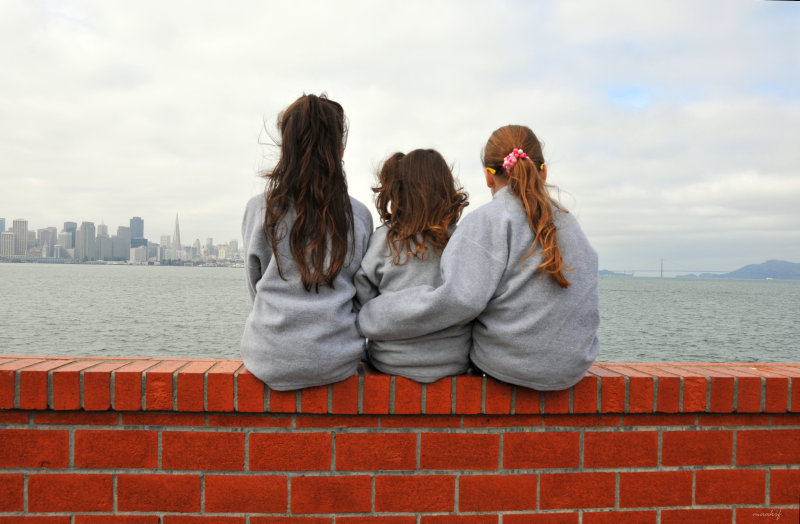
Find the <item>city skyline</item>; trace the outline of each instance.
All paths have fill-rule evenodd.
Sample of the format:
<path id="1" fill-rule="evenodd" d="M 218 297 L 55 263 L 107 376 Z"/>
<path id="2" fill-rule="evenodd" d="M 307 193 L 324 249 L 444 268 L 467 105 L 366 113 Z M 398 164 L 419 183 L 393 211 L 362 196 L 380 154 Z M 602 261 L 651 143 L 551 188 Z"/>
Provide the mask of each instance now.
<path id="1" fill-rule="evenodd" d="M 64 221 L 61 230 L 56 226 L 34 228 L 26 218 L 11 219 L 12 227 L 5 231 L 6 217 L 0 217 L 0 257 L 7 259 L 46 259 L 73 260 L 77 262 L 106 261 L 129 261 L 138 263 L 174 261 L 193 261 L 214 258 L 239 258 L 239 242 L 236 238 L 223 243 L 214 244 L 213 237 L 206 237 L 203 243 L 198 236 L 191 245 L 182 245 L 178 214 L 176 213 L 173 235 L 161 235 L 158 243 L 145 237 L 144 220 L 138 216 L 131 217 L 127 226 L 118 226 L 115 235 L 109 234 L 109 226 L 104 223 L 96 224 L 90 221 L 75 222 Z"/>

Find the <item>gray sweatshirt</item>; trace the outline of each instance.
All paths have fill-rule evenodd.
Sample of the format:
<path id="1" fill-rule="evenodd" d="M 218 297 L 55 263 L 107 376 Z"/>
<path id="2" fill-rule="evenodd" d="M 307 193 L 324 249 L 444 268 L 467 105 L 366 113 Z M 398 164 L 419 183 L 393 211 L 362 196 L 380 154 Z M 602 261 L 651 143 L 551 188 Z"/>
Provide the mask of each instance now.
<path id="1" fill-rule="evenodd" d="M 410 378 L 419 382 L 430 383 L 446 376 L 464 373 L 469 367 L 469 352 L 471 344 L 471 323 L 466 323 L 417 337 L 392 340 L 369 340 L 370 362 L 381 371 Z M 436 287 L 442 284 L 440 268 L 440 254 L 429 245 L 423 260 L 411 256 L 403 265 L 394 265 L 386 241 L 387 228 L 381 225 L 372 235 L 367 252 L 355 277 L 358 303 L 363 304 L 381 294 L 422 285 Z M 402 254 L 401 263 L 406 258 Z"/>
<path id="2" fill-rule="evenodd" d="M 341 271 L 334 281 L 334 288 L 321 284 L 318 294 L 313 289 L 308 293 L 302 286 L 299 269 L 290 254 L 288 235 L 278 245 L 284 279 L 279 274 L 271 247 L 266 238 L 264 229 L 265 207 L 264 194 L 251 198 L 247 205 L 242 226 L 247 284 L 254 305 L 246 322 L 241 344 L 243 360 L 248 370 L 274 390 L 289 390 L 315 386 L 337 382 L 355 374 L 364 350 L 364 339 L 356 329 L 356 313 L 353 307 L 355 287 L 352 281 L 367 247 L 372 228 L 372 218 L 366 206 L 351 197 L 355 238 L 351 240 L 353 249 Z M 297 215 L 291 210 L 285 219 L 290 225 Z"/>
<path id="3" fill-rule="evenodd" d="M 597 255 L 572 215 L 555 210 L 554 220 L 558 231 L 558 242 L 567 270 L 565 274 L 572 285 L 564 290 L 549 277 L 534 271 L 541 260 L 540 252 L 521 262 L 532 246 L 533 236 L 520 200 L 506 187 L 496 192 L 492 201 L 469 214 L 462 220 L 442 255 L 441 266 L 443 283 L 439 287 L 419 286 L 381 295 L 363 305 L 358 318 L 361 332 L 370 339 L 392 340 L 423 336 L 449 327 L 463 325 L 474 319 L 471 358 L 475 364 L 488 374 L 503 381 L 540 390 L 568 389 L 579 381 L 597 356 L 599 345 L 596 335 L 599 323 Z"/>

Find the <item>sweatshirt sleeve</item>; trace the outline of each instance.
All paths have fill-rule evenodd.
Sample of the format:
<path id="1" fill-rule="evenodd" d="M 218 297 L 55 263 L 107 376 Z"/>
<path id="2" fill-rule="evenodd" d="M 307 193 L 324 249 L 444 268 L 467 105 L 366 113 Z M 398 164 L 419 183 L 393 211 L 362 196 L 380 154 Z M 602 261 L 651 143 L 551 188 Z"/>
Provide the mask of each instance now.
<path id="1" fill-rule="evenodd" d="M 392 340 L 412 338 L 429 334 L 452 326 L 464 324 L 472 320 L 482 312 L 496 291 L 507 264 L 508 254 L 508 237 L 503 220 L 493 221 L 476 211 L 464 219 L 451 238 L 444 251 L 441 259 L 442 285 L 437 288 L 419 286 L 382 294 L 366 303 L 361 310 L 358 317 L 359 327 L 363 335 L 373 340 Z"/>
<path id="2" fill-rule="evenodd" d="M 244 246 L 246 279 L 251 301 L 255 300 L 256 290 L 256 285 L 261 278 L 271 259 L 272 255 L 271 247 L 267 243 L 264 231 L 264 199 L 263 195 L 251 199 L 248 203 L 245 212 L 242 225 L 242 237 Z"/>
<path id="3" fill-rule="evenodd" d="M 383 257 L 381 257 L 381 250 L 379 244 L 383 244 L 382 237 L 379 230 L 373 233 L 370 239 L 370 243 L 359 269 L 354 278 L 354 282 L 356 290 L 356 296 L 354 302 L 356 312 L 366 303 L 379 295 L 379 291 L 383 270 Z"/>

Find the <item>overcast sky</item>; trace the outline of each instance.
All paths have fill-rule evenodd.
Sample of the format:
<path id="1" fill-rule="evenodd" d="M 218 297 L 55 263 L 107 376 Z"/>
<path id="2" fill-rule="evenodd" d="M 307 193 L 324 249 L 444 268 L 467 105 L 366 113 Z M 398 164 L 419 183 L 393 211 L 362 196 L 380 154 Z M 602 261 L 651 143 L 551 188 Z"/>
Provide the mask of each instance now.
<path id="1" fill-rule="evenodd" d="M 393 152 L 428 147 L 440 150 L 470 194 L 471 210 L 490 200 L 479 162 L 480 150 L 494 128 L 511 123 L 529 125 L 544 142 L 550 181 L 561 189 L 561 202 L 576 215 L 600 256 L 600 267 L 620 270 L 664 267 L 677 270 L 730 269 L 776 257 L 800 263 L 800 4 L 757 0 L 691 1 L 519 1 L 269 2 L 77 1 L 3 0 L 0 4 L 0 217 L 29 219 L 29 228 L 62 227 L 64 221 L 106 223 L 112 234 L 132 216 L 143 216 L 146 236 L 155 240 L 172 232 L 175 213 L 180 215 L 182 243 L 213 237 L 216 243 L 240 238 L 241 217 L 247 198 L 264 190 L 258 174 L 275 160 L 269 136 L 278 112 L 303 93 L 326 93 L 344 106 L 351 128 L 344 160 L 351 193 L 373 209 L 371 187 L 378 164 Z"/>

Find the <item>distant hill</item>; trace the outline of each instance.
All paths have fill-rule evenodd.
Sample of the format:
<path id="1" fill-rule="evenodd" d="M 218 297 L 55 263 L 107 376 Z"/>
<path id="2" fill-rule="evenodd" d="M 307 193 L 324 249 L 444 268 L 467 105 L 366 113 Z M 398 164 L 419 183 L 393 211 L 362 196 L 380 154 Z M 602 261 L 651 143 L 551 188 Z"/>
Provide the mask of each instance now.
<path id="1" fill-rule="evenodd" d="M 779 260 L 769 260 L 763 263 L 748 265 L 731 272 L 722 274 L 714 274 L 708 273 L 680 275 L 677 278 L 714 278 L 737 279 L 765 279 L 770 278 L 778 280 L 800 280 L 800 263 L 795 263 Z"/>
<path id="2" fill-rule="evenodd" d="M 599 276 L 604 276 L 625 277 L 629 277 L 633 276 L 633 273 L 629 273 L 617 272 L 612 271 L 603 269 L 598 272 Z"/>

